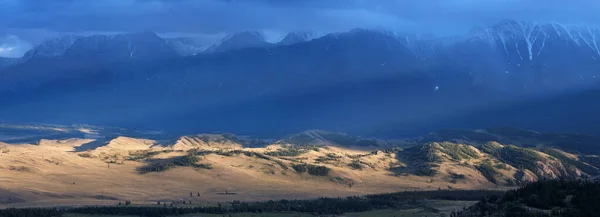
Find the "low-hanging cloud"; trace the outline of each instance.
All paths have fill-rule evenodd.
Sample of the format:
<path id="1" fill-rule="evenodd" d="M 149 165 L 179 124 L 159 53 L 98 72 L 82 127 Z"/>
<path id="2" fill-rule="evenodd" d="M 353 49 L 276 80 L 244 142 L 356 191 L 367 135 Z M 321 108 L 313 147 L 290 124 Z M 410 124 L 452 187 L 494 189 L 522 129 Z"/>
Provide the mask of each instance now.
<path id="1" fill-rule="evenodd" d="M 28 50 L 32 48 L 30 44 L 26 42 L 21 40 L 20 38 L 15 35 L 8 35 L 8 34 L 4 36 L 0 35 L 0 57 L 10 57 L 12 58 L 19 57 Z"/>
<path id="2" fill-rule="evenodd" d="M 271 30 L 282 31 L 311 30 L 323 32 L 362 27 L 380 27 L 402 31 L 432 32 L 438 34 L 460 34 L 475 26 L 488 25 L 503 19 L 520 19 L 546 21 L 552 20 L 573 23 L 586 23 L 597 24 L 600 19 L 600 1 L 590 0 L 567 1 L 561 0 L 92 0 L 54 0 L 50 1 L 32 0 L 0 0 L 0 33 L 16 34 L 28 41 L 38 42 L 41 34 L 20 35 L 20 32 L 35 30 L 50 32 L 117 32 L 150 31 L 166 33 L 183 33 L 214 34 L 250 30 Z"/>

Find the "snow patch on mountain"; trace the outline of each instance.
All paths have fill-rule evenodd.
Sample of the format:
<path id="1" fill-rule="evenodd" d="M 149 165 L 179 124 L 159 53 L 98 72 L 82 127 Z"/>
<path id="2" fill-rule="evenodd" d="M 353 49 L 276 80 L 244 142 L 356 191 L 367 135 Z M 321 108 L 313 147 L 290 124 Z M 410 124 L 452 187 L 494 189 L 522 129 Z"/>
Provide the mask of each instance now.
<path id="1" fill-rule="evenodd" d="M 542 54 L 551 40 L 557 40 L 573 44 L 584 49 L 592 51 L 597 56 L 594 58 L 600 58 L 600 30 L 592 27 L 579 25 L 568 25 L 555 22 L 545 23 L 541 23 L 526 21 L 505 20 L 493 26 L 472 31 L 469 36 L 469 40 L 476 40 L 487 44 L 493 47 L 500 48 L 507 54 L 511 53 L 512 51 L 516 52 L 520 59 L 531 61 Z"/>
<path id="2" fill-rule="evenodd" d="M 220 42 L 206 49 L 206 52 L 223 52 L 227 51 L 247 48 L 266 47 L 273 45 L 266 41 L 266 37 L 262 32 L 258 31 L 245 31 L 228 35 L 221 39 Z"/>
<path id="3" fill-rule="evenodd" d="M 317 38 L 324 37 L 325 33 L 312 32 L 308 31 L 302 31 L 300 32 L 291 32 L 285 35 L 285 36 L 278 40 L 277 44 L 280 45 L 289 45 L 304 42 L 310 41 Z"/>
<path id="4" fill-rule="evenodd" d="M 413 34 L 405 33 L 400 33 L 396 32 L 395 34 L 397 39 L 409 49 L 413 54 L 417 58 L 422 61 L 427 60 L 433 56 L 437 53 L 439 49 L 444 48 L 449 45 L 447 38 L 437 38 L 431 34 L 423 34 L 417 33 Z"/>
<path id="5" fill-rule="evenodd" d="M 168 45 L 169 44 L 179 55 L 184 56 L 189 56 L 196 55 L 200 54 L 204 52 L 213 45 L 205 42 L 202 40 L 196 38 L 188 37 L 183 37 L 179 38 L 167 38 L 165 39 Z"/>

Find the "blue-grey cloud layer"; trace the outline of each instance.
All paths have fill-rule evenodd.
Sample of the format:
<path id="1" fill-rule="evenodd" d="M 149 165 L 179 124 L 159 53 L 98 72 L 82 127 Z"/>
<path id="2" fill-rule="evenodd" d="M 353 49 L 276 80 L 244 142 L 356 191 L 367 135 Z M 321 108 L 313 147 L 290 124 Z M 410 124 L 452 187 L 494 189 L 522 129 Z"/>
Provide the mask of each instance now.
<path id="1" fill-rule="evenodd" d="M 137 0 L 43 0 L 3 0 L 5 4 L 0 11 L 0 26 L 4 28 L 47 28 L 57 31 L 133 31 L 150 30 L 162 32 L 197 32 L 210 33 L 236 31 L 246 29 L 314 29 L 347 28 L 359 26 L 393 25 L 399 21 L 396 17 L 359 8 L 330 7 L 324 4 L 309 4 L 278 1 L 266 1 L 250 0 L 246 1 L 202 0 L 175 0 L 167 1 L 149 0 L 145 1 Z"/>
<path id="2" fill-rule="evenodd" d="M 415 28 L 419 27 L 436 28 L 450 24 L 461 26 L 486 23 L 505 18 L 554 20 L 562 20 L 570 22 L 593 22 L 600 19 L 600 2 L 595 0 L 578 0 L 574 1 L 556 0 L 0 0 L 0 28 L 47 28 L 56 31 L 130 31 L 149 30 L 167 32 L 201 32 L 205 33 L 237 31 L 245 29 L 276 29 L 283 30 L 306 29 L 342 29 L 356 27 L 366 27 L 381 26 L 391 28 Z"/>

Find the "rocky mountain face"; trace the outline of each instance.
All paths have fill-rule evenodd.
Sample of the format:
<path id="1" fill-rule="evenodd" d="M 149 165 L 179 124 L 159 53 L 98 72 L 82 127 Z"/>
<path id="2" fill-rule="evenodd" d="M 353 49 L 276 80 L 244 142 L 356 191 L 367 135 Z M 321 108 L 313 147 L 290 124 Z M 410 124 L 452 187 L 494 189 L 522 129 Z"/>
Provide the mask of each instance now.
<path id="1" fill-rule="evenodd" d="M 100 122 L 120 118 L 110 123 L 135 122 L 145 126 L 184 127 L 191 129 L 226 130 L 236 127 L 248 130 L 259 120 L 267 131 L 280 129 L 282 117 L 297 128 L 281 131 L 286 132 L 317 127 L 360 132 L 365 128 L 378 129 L 401 123 L 412 129 L 417 125 L 439 126 L 458 122 L 448 120 L 466 115 L 491 114 L 486 110 L 506 108 L 512 115 L 499 120 L 490 115 L 481 115 L 471 120 L 489 120 L 486 124 L 522 125 L 525 118 L 510 112 L 528 106 L 530 111 L 560 109 L 554 106 L 521 105 L 534 97 L 585 90 L 596 85 L 596 74 L 599 70 L 596 28 L 511 21 L 505 21 L 496 25 L 474 30 L 458 37 L 440 38 L 427 35 L 403 34 L 386 31 L 359 29 L 312 38 L 308 33 L 291 33 L 278 44 L 267 43 L 260 32 L 244 32 L 231 35 L 211 47 L 205 47 L 188 39 L 163 39 L 150 32 L 112 36 L 94 36 L 61 40 L 36 47 L 31 52 L 48 58 L 28 60 L 0 72 L 0 115 L 17 119 L 26 117 L 34 120 Z M 87 111 L 97 114 L 93 117 L 80 113 L 70 113 L 68 121 L 62 118 L 67 110 Z M 34 111 L 34 106 L 47 108 L 42 112 Z M 202 125 L 185 120 L 205 120 Z M 59 103 L 48 103 L 49 99 L 61 99 Z M 592 113 L 576 112 L 583 117 Z M 235 126 L 223 122 L 236 122 Z M 214 116 L 217 112 L 224 117 Z"/>
<path id="2" fill-rule="evenodd" d="M 555 23 L 544 24 L 507 20 L 491 27 L 482 29 L 477 29 L 468 34 L 463 40 L 449 48 L 446 55 L 452 55 L 459 65 L 472 74 L 476 83 L 487 86 L 493 86 L 504 89 L 533 90 L 540 88 L 544 90 L 553 89 L 567 89 L 575 86 L 595 83 L 598 70 L 600 54 L 596 45 L 600 40 L 597 36 L 599 30 L 588 27 L 572 26 L 567 26 Z"/>
<path id="3" fill-rule="evenodd" d="M 96 76 L 89 83 L 81 85 L 89 85 L 100 76 L 111 76 L 112 74 L 101 70 L 112 67 L 126 66 L 130 64 L 141 64 L 159 59 L 163 60 L 178 56 L 176 52 L 161 38 L 150 32 L 126 34 L 109 36 L 105 35 L 96 35 L 85 37 L 63 37 L 48 41 L 34 48 L 25 54 L 18 64 L 8 70 L 4 70 L 0 75 L 3 79 L 0 79 L 0 92 L 5 91 L 15 92 L 32 90 L 38 88 L 54 88 L 52 82 L 59 82 L 64 81 L 68 83 L 86 76 Z"/>
<path id="4" fill-rule="evenodd" d="M 26 52 L 22 58 L 22 61 L 26 61 L 31 59 L 40 58 L 44 58 L 59 57 L 65 54 L 65 53 L 71 46 L 74 42 L 82 37 L 81 36 L 68 35 L 48 40 L 30 50 L 30 51 Z"/>
<path id="5" fill-rule="evenodd" d="M 260 48 L 269 47 L 272 45 L 266 41 L 264 36 L 261 32 L 255 31 L 246 31 L 229 35 L 224 38 L 218 43 L 208 48 L 207 52 L 212 53 L 227 52 L 225 51 L 236 50 L 246 48 Z"/>
<path id="6" fill-rule="evenodd" d="M 209 54 L 217 52 L 222 52 L 247 48 L 264 48 L 276 46 L 289 45 L 306 42 L 319 37 L 316 33 L 308 32 L 290 32 L 278 42 L 274 43 L 267 42 L 262 32 L 254 31 L 246 31 L 228 35 L 215 43 L 207 42 L 206 40 L 202 40 L 198 38 L 189 37 L 169 38 L 165 38 L 168 44 L 182 56 L 191 56 L 201 54 Z"/>

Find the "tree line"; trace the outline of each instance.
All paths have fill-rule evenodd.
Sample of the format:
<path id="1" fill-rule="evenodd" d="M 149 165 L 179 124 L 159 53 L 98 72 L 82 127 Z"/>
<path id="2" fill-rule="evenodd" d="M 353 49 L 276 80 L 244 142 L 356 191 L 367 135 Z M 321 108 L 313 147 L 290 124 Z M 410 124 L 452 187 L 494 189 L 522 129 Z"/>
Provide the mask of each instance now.
<path id="1" fill-rule="evenodd" d="M 59 217 L 66 213 L 73 213 L 95 215 L 131 215 L 152 217 L 165 216 L 174 216 L 195 213 L 218 214 L 243 213 L 284 212 L 295 212 L 310 213 L 322 215 L 330 214 L 342 214 L 348 212 L 362 212 L 379 209 L 396 208 L 405 207 L 410 204 L 415 204 L 419 200 L 429 199 L 450 200 L 477 200 L 483 197 L 488 197 L 494 195 L 502 195 L 503 191 L 483 190 L 440 190 L 436 191 L 411 191 L 383 194 L 377 194 L 362 196 L 358 196 L 331 198 L 322 198 L 310 200 L 274 200 L 259 202 L 249 202 L 233 201 L 228 204 L 219 204 L 218 206 L 198 207 L 135 206 L 128 205 L 122 206 L 97 206 L 65 209 L 47 208 L 36 208 L 10 209 L 0 210 L 0 217 L 27 217 L 31 216 L 52 217 Z"/>

